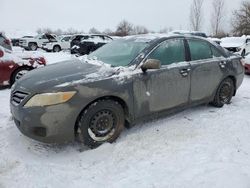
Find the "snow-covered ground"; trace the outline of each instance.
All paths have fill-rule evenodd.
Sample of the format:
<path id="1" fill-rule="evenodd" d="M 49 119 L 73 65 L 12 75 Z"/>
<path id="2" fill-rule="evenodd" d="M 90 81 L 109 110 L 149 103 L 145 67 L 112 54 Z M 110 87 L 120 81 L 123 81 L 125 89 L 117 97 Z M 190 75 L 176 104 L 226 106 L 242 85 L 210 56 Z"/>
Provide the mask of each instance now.
<path id="1" fill-rule="evenodd" d="M 176 114 L 151 122 L 140 124 L 123 132 L 117 142 L 110 144 L 105 144 L 94 150 L 83 148 L 83 152 L 79 152 L 80 144 L 72 143 L 61 145 L 51 145 L 43 144 L 23 136 L 15 126 L 10 114 L 9 101 L 10 89 L 0 89 L 0 102 L 1 106 L 0 115 L 0 188 L 25 187 L 23 188 L 38 187 L 87 187 L 128 188 L 149 187 L 164 188 L 169 187 L 188 188 L 192 187 L 223 188 L 250 188 L 250 119 L 249 115 L 250 103 L 250 77 L 246 76 L 242 85 L 232 103 L 220 109 L 204 105 L 192 108 Z M 42 52 L 50 63 L 71 58 L 69 53 L 48 53 Z"/>

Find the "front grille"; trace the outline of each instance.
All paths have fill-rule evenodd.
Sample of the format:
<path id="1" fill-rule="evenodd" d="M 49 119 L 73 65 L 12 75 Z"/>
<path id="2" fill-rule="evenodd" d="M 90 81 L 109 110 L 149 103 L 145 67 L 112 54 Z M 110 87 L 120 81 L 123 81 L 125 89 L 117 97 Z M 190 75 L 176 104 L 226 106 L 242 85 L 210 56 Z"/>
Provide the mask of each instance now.
<path id="1" fill-rule="evenodd" d="M 17 106 L 18 105 L 26 98 L 29 94 L 22 91 L 16 91 L 14 92 L 13 93 L 11 99 L 12 103 Z"/>

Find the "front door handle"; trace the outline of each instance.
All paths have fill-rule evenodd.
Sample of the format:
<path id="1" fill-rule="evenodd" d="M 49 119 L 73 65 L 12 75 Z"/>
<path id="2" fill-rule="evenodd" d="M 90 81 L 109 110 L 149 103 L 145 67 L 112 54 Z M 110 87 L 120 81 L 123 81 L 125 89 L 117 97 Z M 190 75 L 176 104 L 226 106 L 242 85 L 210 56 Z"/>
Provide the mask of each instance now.
<path id="1" fill-rule="evenodd" d="M 225 68 L 225 67 L 227 63 L 226 61 L 221 61 L 219 64 L 221 68 Z"/>
<path id="2" fill-rule="evenodd" d="M 191 70 L 190 68 L 185 68 L 187 69 L 182 69 L 180 70 L 180 74 L 184 77 L 188 76 L 188 75 Z"/>

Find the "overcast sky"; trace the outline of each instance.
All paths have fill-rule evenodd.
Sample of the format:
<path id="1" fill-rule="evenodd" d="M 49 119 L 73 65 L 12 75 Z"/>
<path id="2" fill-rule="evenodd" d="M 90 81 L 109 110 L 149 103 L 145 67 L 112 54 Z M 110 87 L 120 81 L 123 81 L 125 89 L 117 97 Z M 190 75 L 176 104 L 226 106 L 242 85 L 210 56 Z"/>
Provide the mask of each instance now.
<path id="1" fill-rule="evenodd" d="M 125 19 L 134 24 L 143 25 L 151 30 L 158 31 L 166 27 L 171 27 L 174 29 L 189 29 L 189 13 L 192 0 L 40 0 L 0 0 L 0 16 L 4 21 L 1 22 L 0 30 L 20 29 L 27 30 L 35 30 L 40 27 L 49 27 L 53 29 L 61 28 L 62 29 L 73 28 L 87 32 L 88 32 L 90 28 L 94 27 L 102 31 L 108 28 L 114 30 L 119 22 L 123 19 Z M 232 10 L 239 7 L 241 0 L 225 0 L 226 8 L 225 26 L 228 30 Z M 204 9 L 204 17 L 203 30 L 209 32 L 211 5 L 212 0 L 205 0 Z"/>

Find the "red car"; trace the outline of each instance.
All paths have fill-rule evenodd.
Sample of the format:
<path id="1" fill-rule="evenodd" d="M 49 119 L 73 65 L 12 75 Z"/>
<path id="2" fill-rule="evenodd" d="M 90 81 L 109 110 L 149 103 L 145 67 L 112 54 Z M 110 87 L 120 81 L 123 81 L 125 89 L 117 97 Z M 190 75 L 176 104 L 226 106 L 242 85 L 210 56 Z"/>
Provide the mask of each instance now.
<path id="1" fill-rule="evenodd" d="M 245 68 L 245 72 L 246 74 L 250 74 L 250 54 L 246 56 L 244 60 L 245 66 L 244 64 Z"/>
<path id="2" fill-rule="evenodd" d="M 12 51 L 6 49 L 0 46 L 0 86 L 7 85 L 11 85 L 22 76 L 29 71 L 33 69 L 37 68 L 41 66 L 45 66 L 46 65 L 46 61 L 44 57 L 20 56 L 15 55 Z"/>

